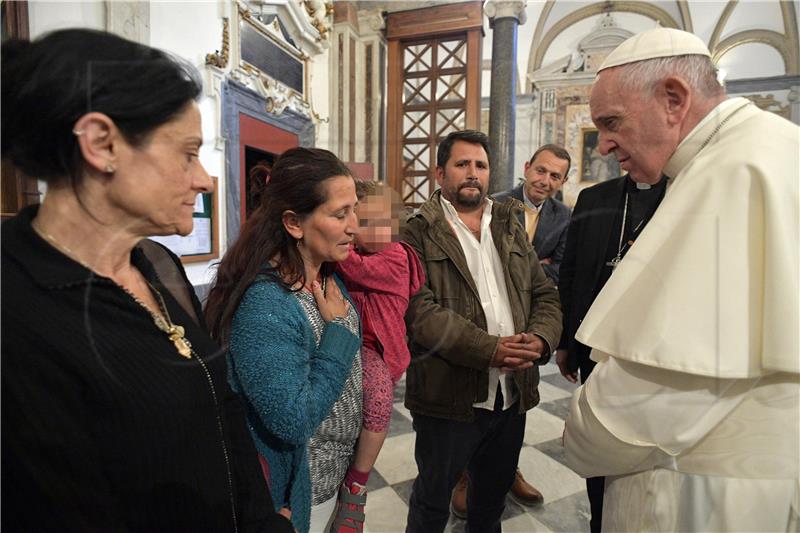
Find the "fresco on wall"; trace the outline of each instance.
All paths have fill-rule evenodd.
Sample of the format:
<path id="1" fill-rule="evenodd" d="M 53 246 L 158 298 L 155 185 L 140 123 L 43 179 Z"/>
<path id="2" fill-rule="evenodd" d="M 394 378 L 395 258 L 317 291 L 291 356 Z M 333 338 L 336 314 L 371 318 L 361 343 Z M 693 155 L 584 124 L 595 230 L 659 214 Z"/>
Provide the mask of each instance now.
<path id="1" fill-rule="evenodd" d="M 585 129 L 582 133 L 581 164 L 581 181 L 596 183 L 606 181 L 617 177 L 621 175 L 619 163 L 613 154 L 602 155 L 599 150 L 598 145 L 598 131 L 595 129 Z"/>

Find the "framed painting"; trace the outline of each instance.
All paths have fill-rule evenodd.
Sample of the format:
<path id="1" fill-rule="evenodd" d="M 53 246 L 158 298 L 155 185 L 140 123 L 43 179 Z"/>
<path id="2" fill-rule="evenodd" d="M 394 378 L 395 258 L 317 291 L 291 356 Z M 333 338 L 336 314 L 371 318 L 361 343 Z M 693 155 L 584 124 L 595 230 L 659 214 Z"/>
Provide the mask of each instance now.
<path id="1" fill-rule="evenodd" d="M 598 148 L 598 132 L 596 128 L 583 128 L 581 131 L 581 147 L 580 180 L 584 182 L 597 183 L 618 177 L 622 174 L 619 163 L 613 153 L 602 155 Z"/>

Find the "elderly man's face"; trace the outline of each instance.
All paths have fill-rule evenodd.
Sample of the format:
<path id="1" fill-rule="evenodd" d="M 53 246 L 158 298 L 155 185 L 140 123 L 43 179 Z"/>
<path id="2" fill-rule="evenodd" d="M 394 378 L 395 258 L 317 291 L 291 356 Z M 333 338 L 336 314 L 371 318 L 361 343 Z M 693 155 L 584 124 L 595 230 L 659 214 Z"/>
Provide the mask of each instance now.
<path id="1" fill-rule="evenodd" d="M 659 180 L 662 170 L 678 143 L 677 130 L 668 123 L 664 98 L 657 92 L 655 96 L 623 90 L 619 82 L 621 67 L 604 70 L 600 73 L 592 89 L 590 103 L 592 118 L 599 131 L 598 147 L 602 155 L 613 153 L 619 162 L 622 169 L 630 174 L 633 180 L 648 183 L 655 183 Z"/>

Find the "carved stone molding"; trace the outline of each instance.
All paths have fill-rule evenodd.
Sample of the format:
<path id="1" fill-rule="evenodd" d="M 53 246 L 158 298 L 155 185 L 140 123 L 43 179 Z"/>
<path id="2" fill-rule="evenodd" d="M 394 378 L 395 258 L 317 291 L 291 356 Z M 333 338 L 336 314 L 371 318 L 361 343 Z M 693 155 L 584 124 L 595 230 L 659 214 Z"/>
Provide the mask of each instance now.
<path id="1" fill-rule="evenodd" d="M 211 65 L 221 69 L 227 68 L 229 59 L 230 49 L 229 20 L 226 16 L 222 20 L 223 25 L 222 38 L 222 46 L 220 50 L 217 50 L 213 53 L 207 54 L 205 60 L 206 65 Z"/>
<path id="2" fill-rule="evenodd" d="M 791 111 L 791 115 L 790 119 L 796 124 L 800 124 L 800 86 L 792 86 L 787 94 L 787 98 Z"/>
<path id="3" fill-rule="evenodd" d="M 225 78 L 225 73 L 222 69 L 209 65 L 205 68 L 206 80 L 204 84 L 205 90 L 205 95 L 215 100 L 215 111 L 216 117 L 213 123 L 215 128 L 214 143 L 214 149 L 220 151 L 224 150 L 226 140 L 222 128 L 221 102 L 222 88 Z"/>
<path id="4" fill-rule="evenodd" d="M 298 47 L 313 56 L 321 53 L 330 46 L 328 35 L 331 24 L 327 5 L 321 0 L 309 0 L 300 2 L 293 0 L 238 0 L 239 10 L 249 12 L 251 16 L 259 16 L 278 15 L 286 30 Z"/>
<path id="5" fill-rule="evenodd" d="M 106 27 L 108 31 L 116 34 L 130 40 L 144 44 L 149 44 L 150 38 L 150 27 L 149 23 L 150 17 L 149 6 L 149 2 L 130 1 L 110 0 L 106 0 Z"/>
<path id="6" fill-rule="evenodd" d="M 712 53 L 712 58 L 716 61 L 733 48 L 748 43 L 761 43 L 775 48 L 780 54 L 784 62 L 786 75 L 795 75 L 800 73 L 800 67 L 798 63 L 800 59 L 800 43 L 798 39 L 797 19 L 795 3 L 782 1 L 780 5 L 784 29 L 783 34 L 771 30 L 761 29 L 754 29 L 736 32 L 721 40 L 720 38 L 726 27 L 733 12 L 738 4 L 738 0 L 730 0 L 724 9 L 717 22 L 709 42 L 709 48 Z"/>
<path id="7" fill-rule="evenodd" d="M 484 5 L 484 13 L 492 20 L 499 18 L 516 18 L 520 26 L 526 22 L 526 14 L 527 0 L 488 0 Z"/>
<path id="8" fill-rule="evenodd" d="M 758 107 L 763 110 L 771 112 L 790 120 L 791 120 L 791 105 L 787 104 L 785 105 L 776 99 L 773 94 L 752 94 L 743 96 L 752 101 Z"/>
<path id="9" fill-rule="evenodd" d="M 309 94 L 301 94 L 250 65 L 242 60 L 240 44 L 241 34 L 240 24 L 249 24 L 268 36 L 287 53 L 305 64 L 306 72 L 311 57 L 322 53 L 328 46 L 328 42 L 321 39 L 319 30 L 313 26 L 308 10 L 301 0 L 237 0 L 231 4 L 233 8 L 232 12 L 226 9 L 222 12 L 222 46 L 220 50 L 207 54 L 205 59 L 206 95 L 216 100 L 217 128 L 213 146 L 220 151 L 225 150 L 226 140 L 224 130 L 219 126 L 222 122 L 222 95 L 225 84 L 232 81 L 253 92 L 255 100 L 261 99 L 261 111 L 266 115 L 278 118 L 287 114 L 312 121 L 317 116 L 306 98 Z M 319 6 L 314 6 L 313 16 L 330 18 L 329 6 L 322 4 L 321 12 Z M 304 86 L 307 93 L 308 87 L 307 79 Z"/>
<path id="10" fill-rule="evenodd" d="M 385 27 L 385 19 L 381 10 L 375 9 L 370 9 L 368 10 L 361 10 L 357 12 L 359 29 L 359 33 L 363 37 L 371 35 L 382 35 L 382 31 Z"/>
<path id="11" fill-rule="evenodd" d="M 788 46 L 788 41 L 784 35 L 771 30 L 762 30 L 749 30 L 738 32 L 723 39 L 712 51 L 712 60 L 717 63 L 721 57 L 732 49 L 743 44 L 754 43 L 759 43 L 768 45 L 776 49 L 780 54 L 784 62 L 785 73 L 791 75 L 798 74 L 798 67 L 791 59 L 793 55 Z"/>
<path id="12" fill-rule="evenodd" d="M 571 85 L 583 85 L 592 83 L 597 68 L 611 51 L 634 33 L 618 27 L 611 13 L 606 13 L 604 17 L 599 18 L 593 30 L 578 43 L 577 51 L 558 59 L 533 72 L 528 73 L 527 78 L 530 83 L 541 89 Z"/>
<path id="13" fill-rule="evenodd" d="M 678 1 L 676 2 L 680 15 L 684 30 L 691 33 L 694 33 L 692 20 L 688 1 Z"/>
<path id="14" fill-rule="evenodd" d="M 709 50 L 713 51 L 719 42 L 721 34 L 724 29 L 734 10 L 738 3 L 738 0 L 729 0 L 718 19 L 708 44 Z"/>
<path id="15" fill-rule="evenodd" d="M 303 4 L 308 14 L 311 18 L 311 23 L 319 32 L 321 39 L 327 39 L 327 35 L 330 30 L 331 26 L 330 16 L 333 12 L 333 6 L 332 2 L 326 3 L 322 0 L 303 0 Z"/>
<path id="16" fill-rule="evenodd" d="M 557 22 L 544 33 L 545 23 L 540 20 L 531 43 L 531 52 L 529 57 L 528 72 L 532 72 L 540 68 L 545 55 L 550 46 L 557 36 L 571 26 L 587 18 L 609 12 L 621 12 L 639 14 L 659 22 L 663 27 L 684 29 L 668 12 L 654 4 L 629 0 L 610 0 L 606 2 L 599 2 L 582 7 L 570 13 Z M 553 5 L 548 3 L 543 11 L 543 17 L 545 12 L 549 15 Z"/>
<path id="17" fill-rule="evenodd" d="M 264 111 L 276 116 L 281 115 L 286 109 L 290 109 L 296 114 L 310 118 L 312 117 L 310 105 L 299 95 L 279 82 L 268 77 L 256 69 L 245 67 L 239 67 L 232 70 L 230 74 L 231 79 L 252 90 L 265 99 Z"/>

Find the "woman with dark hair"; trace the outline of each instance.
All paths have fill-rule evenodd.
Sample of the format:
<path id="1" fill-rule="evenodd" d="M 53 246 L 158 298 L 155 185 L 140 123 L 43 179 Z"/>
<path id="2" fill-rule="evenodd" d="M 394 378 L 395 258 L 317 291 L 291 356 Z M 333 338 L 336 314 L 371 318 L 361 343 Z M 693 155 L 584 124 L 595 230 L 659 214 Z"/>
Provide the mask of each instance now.
<path id="1" fill-rule="evenodd" d="M 263 202 L 243 226 L 240 236 L 219 265 L 216 282 L 209 295 L 205 314 L 213 336 L 228 347 L 231 383 L 246 397 L 248 420 L 277 509 L 291 517 L 293 525 L 301 532 L 326 531 L 359 434 L 362 404 L 359 318 L 340 281 L 333 273 L 333 264 L 346 258 L 357 228 L 355 184 L 347 167 L 327 150 L 296 148 L 287 151 L 275 161 L 264 191 L 270 201 Z"/>
<path id="2" fill-rule="evenodd" d="M 161 52 L 107 33 L 78 29 L 53 32 L 33 42 L 13 41 L 2 45 L 2 152 L 25 174 L 45 181 L 48 189 L 41 206 L 30 206 L 2 225 L 2 530 L 7 531 L 292 531 L 289 523 L 271 510 L 272 503 L 264 480 L 252 472 L 259 464 L 246 428 L 241 403 L 226 382 L 226 363 L 198 317 L 201 310 L 178 259 L 145 236 L 190 233 L 195 196 L 212 189 L 211 179 L 197 159 L 202 138 L 197 98 L 202 88 L 193 68 Z"/>

